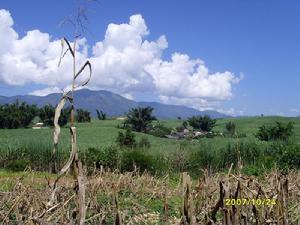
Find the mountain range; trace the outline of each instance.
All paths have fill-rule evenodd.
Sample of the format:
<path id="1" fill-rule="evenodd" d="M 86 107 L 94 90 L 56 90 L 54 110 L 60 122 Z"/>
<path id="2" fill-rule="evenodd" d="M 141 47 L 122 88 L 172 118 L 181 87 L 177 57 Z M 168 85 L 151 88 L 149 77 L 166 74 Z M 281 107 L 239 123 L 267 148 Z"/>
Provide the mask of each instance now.
<path id="1" fill-rule="evenodd" d="M 138 102 L 126 98 L 112 92 L 101 90 L 97 91 L 93 91 L 88 89 L 81 89 L 74 93 L 75 100 L 75 104 L 76 108 L 82 108 L 91 112 L 91 114 L 94 118 L 96 115 L 96 109 L 104 111 L 108 116 L 112 117 L 124 115 L 132 108 L 140 106 L 140 107 L 144 107 L 149 106 L 154 108 L 153 114 L 159 119 L 172 119 L 180 117 L 183 119 L 190 117 L 194 115 L 208 115 L 214 118 L 224 118 L 230 116 L 212 110 L 200 111 L 189 107 L 177 105 L 172 105 L 164 104 L 156 102 Z M 0 96 L 0 104 L 11 103 L 15 102 L 16 100 L 23 101 L 29 104 L 36 104 L 39 108 L 49 103 L 55 107 L 62 95 L 61 93 L 54 93 L 46 96 L 22 95 L 13 96 L 9 97 L 5 96 Z"/>

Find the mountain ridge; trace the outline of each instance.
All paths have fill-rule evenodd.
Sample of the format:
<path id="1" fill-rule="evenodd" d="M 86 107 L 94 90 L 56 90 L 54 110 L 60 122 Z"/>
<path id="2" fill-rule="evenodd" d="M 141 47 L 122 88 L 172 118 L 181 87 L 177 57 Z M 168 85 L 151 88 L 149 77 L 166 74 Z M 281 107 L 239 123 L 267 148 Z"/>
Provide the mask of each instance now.
<path id="1" fill-rule="evenodd" d="M 213 118 L 227 118 L 231 116 L 212 110 L 200 111 L 196 109 L 190 107 L 179 105 L 170 105 L 157 102 L 139 102 L 132 100 L 126 98 L 118 94 L 109 91 L 101 90 L 98 91 L 86 89 L 82 89 L 74 92 L 75 100 L 75 106 L 78 108 L 82 108 L 91 112 L 91 114 L 94 118 L 96 115 L 96 109 L 100 109 L 104 111 L 108 116 L 119 116 L 123 115 L 127 112 L 132 108 L 137 107 L 144 107 L 149 106 L 154 108 L 153 114 L 159 119 L 174 119 L 180 117 L 183 119 L 185 119 L 194 115 L 203 115 L 207 114 Z M 61 93 L 53 93 L 45 96 L 25 95 L 19 95 L 7 97 L 8 96 L 0 96 L 0 104 L 12 103 L 17 100 L 24 101 L 29 104 L 36 104 L 39 108 L 47 104 L 56 105 L 61 97 Z"/>

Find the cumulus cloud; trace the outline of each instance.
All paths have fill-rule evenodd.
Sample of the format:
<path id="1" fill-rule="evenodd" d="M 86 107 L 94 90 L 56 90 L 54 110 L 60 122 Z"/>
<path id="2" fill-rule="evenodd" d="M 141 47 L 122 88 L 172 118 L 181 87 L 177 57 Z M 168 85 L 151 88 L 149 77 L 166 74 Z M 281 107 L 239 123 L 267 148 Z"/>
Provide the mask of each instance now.
<path id="1" fill-rule="evenodd" d="M 233 95 L 232 90 L 233 85 L 237 84 L 242 78 L 228 71 L 222 72 L 210 73 L 204 62 L 200 59 L 192 59 L 186 54 L 174 53 L 170 60 L 164 60 L 161 55 L 168 46 L 167 38 L 163 35 L 154 40 L 146 40 L 150 32 L 142 16 L 134 15 L 129 18 L 129 23 L 117 24 L 108 24 L 104 39 L 95 43 L 92 47 L 92 54 L 88 55 L 88 44 L 85 38 L 78 40 L 77 59 L 79 64 L 89 59 L 93 66 L 93 76 L 88 88 L 110 90 L 127 97 L 133 98 L 132 93 L 147 92 L 152 93 L 163 102 L 171 104 L 181 104 L 190 106 L 200 109 L 210 109 L 219 105 L 222 101 L 230 99 Z M 5 10 L 0 10 L 0 33 L 1 37 L 0 48 L 0 82 L 8 85 L 41 84 L 49 87 L 45 89 L 35 91 L 30 94 L 43 95 L 65 88 L 70 84 L 72 75 L 72 57 L 65 57 L 60 68 L 57 65 L 61 49 L 60 40 L 53 40 L 49 34 L 36 30 L 28 31 L 24 37 L 20 37 L 13 28 L 13 20 L 9 12 Z"/>
<path id="2" fill-rule="evenodd" d="M 48 87 L 40 90 L 36 90 L 32 92 L 28 93 L 31 95 L 40 96 L 46 96 L 52 93 L 59 93 L 63 91 L 60 88 L 56 87 Z"/>

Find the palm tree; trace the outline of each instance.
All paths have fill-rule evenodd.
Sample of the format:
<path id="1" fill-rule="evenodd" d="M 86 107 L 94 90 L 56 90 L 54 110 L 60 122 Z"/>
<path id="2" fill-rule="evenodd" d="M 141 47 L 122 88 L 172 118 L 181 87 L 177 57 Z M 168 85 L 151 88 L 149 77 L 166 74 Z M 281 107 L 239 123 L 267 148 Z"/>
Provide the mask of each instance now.
<path id="1" fill-rule="evenodd" d="M 156 120 L 156 117 L 152 115 L 153 109 L 153 108 L 148 106 L 148 107 L 143 108 L 143 107 L 132 108 L 127 114 L 127 118 L 125 122 L 125 126 L 130 126 L 134 131 L 141 132 L 146 132 L 149 130 L 149 126 L 153 120 Z"/>

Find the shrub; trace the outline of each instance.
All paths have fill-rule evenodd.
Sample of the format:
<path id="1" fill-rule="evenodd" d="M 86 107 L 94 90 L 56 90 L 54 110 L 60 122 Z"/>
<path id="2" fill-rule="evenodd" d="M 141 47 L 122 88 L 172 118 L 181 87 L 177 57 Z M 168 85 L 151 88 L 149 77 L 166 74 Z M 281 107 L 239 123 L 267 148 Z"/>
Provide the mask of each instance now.
<path id="1" fill-rule="evenodd" d="M 248 165 L 250 166 L 246 166 L 242 168 L 241 172 L 246 175 L 251 176 L 259 176 L 264 174 L 265 170 L 265 169 L 260 166 L 254 165 Z"/>
<path id="2" fill-rule="evenodd" d="M 157 125 L 153 126 L 153 128 L 149 131 L 149 135 L 150 134 L 157 137 L 164 137 L 169 134 L 170 134 L 171 130 L 171 129 L 159 123 Z"/>
<path id="3" fill-rule="evenodd" d="M 299 169 L 300 169 L 300 146 L 299 144 L 297 145 L 291 145 L 285 146 L 285 147 L 281 155 L 279 155 L 277 164 L 282 168 Z"/>
<path id="4" fill-rule="evenodd" d="M 187 129 L 183 126 L 179 126 L 174 129 L 178 132 L 183 132 L 185 130 L 183 129 Z"/>
<path id="5" fill-rule="evenodd" d="M 132 130 L 139 132 L 146 132 L 150 130 L 150 125 L 156 118 L 152 115 L 153 109 L 152 107 L 148 107 L 142 108 L 144 107 L 140 107 L 136 108 L 132 108 L 127 114 L 127 118 L 125 121 L 124 125 L 127 127 L 131 127 Z"/>
<path id="6" fill-rule="evenodd" d="M 143 151 L 135 150 L 131 150 L 123 152 L 123 154 L 121 166 L 122 171 L 134 171 L 135 167 L 139 169 L 140 172 L 142 172 L 146 171 L 154 173 L 156 170 L 156 161 L 154 157 L 150 155 Z"/>
<path id="7" fill-rule="evenodd" d="M 235 123 L 230 121 L 231 122 L 226 123 L 226 125 L 225 125 L 227 133 L 231 135 L 232 136 L 236 134 L 236 124 Z"/>
<path id="8" fill-rule="evenodd" d="M 264 141 L 277 140 L 287 141 L 293 134 L 294 127 L 293 122 L 289 122 L 286 124 L 279 122 L 277 122 L 276 120 L 275 125 L 266 127 L 265 125 L 261 126 L 255 136 L 260 140 Z"/>
<path id="9" fill-rule="evenodd" d="M 191 160 L 190 156 L 188 152 L 183 150 L 184 149 L 178 149 L 168 156 L 168 159 L 173 172 L 182 172 L 186 171 L 190 169 L 190 160 Z"/>
<path id="10" fill-rule="evenodd" d="M 183 121 L 182 124 L 182 125 L 186 130 L 188 126 L 188 122 L 187 121 Z"/>
<path id="11" fill-rule="evenodd" d="M 6 169 L 11 170 L 16 172 L 20 171 L 24 171 L 30 164 L 30 161 L 26 159 L 15 159 L 17 160 L 13 160 L 7 163 L 9 164 L 6 165 Z"/>
<path id="12" fill-rule="evenodd" d="M 212 129 L 215 125 L 216 121 L 215 119 L 211 119 L 210 116 L 206 115 L 202 116 L 194 116 L 188 119 L 188 121 L 189 125 L 193 127 L 195 129 L 205 131 L 211 131 Z"/>
<path id="13" fill-rule="evenodd" d="M 147 137 L 142 137 L 139 142 L 138 145 L 139 148 L 145 149 L 149 149 L 151 146 L 151 144 Z"/>
<path id="14" fill-rule="evenodd" d="M 120 162 L 120 156 L 118 148 L 114 146 L 110 146 L 101 149 L 95 148 L 88 148 L 84 153 L 84 162 L 87 167 L 96 167 L 98 170 L 101 166 L 112 169 L 116 169 L 119 168 Z"/>
<path id="15" fill-rule="evenodd" d="M 90 112 L 86 110 L 82 109 L 77 109 L 76 112 L 76 120 L 78 123 L 91 122 Z"/>
<path id="16" fill-rule="evenodd" d="M 121 147 L 133 148 L 137 146 L 136 145 L 135 134 L 129 129 L 127 129 L 124 134 L 122 131 L 118 132 L 118 135 L 116 141 L 117 145 Z"/>

